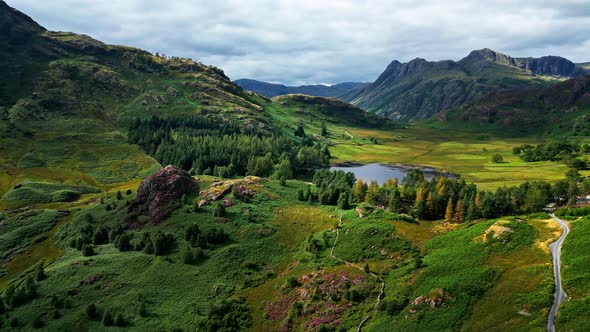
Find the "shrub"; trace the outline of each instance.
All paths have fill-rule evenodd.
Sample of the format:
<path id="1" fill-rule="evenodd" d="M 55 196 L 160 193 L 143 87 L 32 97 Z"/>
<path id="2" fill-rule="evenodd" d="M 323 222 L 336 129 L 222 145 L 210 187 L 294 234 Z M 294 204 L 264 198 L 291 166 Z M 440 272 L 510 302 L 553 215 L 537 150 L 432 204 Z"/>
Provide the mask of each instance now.
<path id="1" fill-rule="evenodd" d="M 90 304 L 85 307 L 85 312 L 87 316 L 91 319 L 95 319 L 96 318 L 98 313 L 96 305 L 93 303 Z"/>
<path id="2" fill-rule="evenodd" d="M 33 320 L 32 325 L 33 328 L 38 329 L 44 326 L 44 323 L 41 315 L 37 315 Z"/>
<path id="3" fill-rule="evenodd" d="M 117 313 L 115 316 L 114 321 L 114 325 L 115 325 L 120 327 L 126 325 L 126 321 L 122 314 L 121 313 Z"/>
<path id="4" fill-rule="evenodd" d="M 226 216 L 226 210 L 225 206 L 221 203 L 219 203 L 215 206 L 214 213 L 214 217 L 216 217 L 221 218 Z"/>
<path id="5" fill-rule="evenodd" d="M 105 310 L 103 314 L 101 322 L 102 322 L 103 326 L 112 326 L 114 322 L 113 323 L 113 318 L 109 310 Z"/>
<path id="6" fill-rule="evenodd" d="M 52 194 L 52 199 L 51 197 L 52 202 L 69 202 L 74 201 L 80 198 L 80 194 L 77 192 L 69 190 L 60 190 L 53 193 Z"/>
<path id="7" fill-rule="evenodd" d="M 93 245 L 88 244 L 84 244 L 82 247 L 82 252 L 83 256 L 87 257 L 92 256 L 95 254 Z"/>
<path id="8" fill-rule="evenodd" d="M 138 313 L 140 317 L 147 317 L 148 315 L 146 304 L 143 302 L 141 302 L 138 309 Z"/>

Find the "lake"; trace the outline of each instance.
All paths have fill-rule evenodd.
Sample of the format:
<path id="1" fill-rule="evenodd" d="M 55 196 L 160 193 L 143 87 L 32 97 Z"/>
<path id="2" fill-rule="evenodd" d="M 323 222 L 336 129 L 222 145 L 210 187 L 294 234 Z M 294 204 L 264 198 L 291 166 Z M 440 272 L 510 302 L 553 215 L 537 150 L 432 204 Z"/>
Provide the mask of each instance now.
<path id="1" fill-rule="evenodd" d="M 384 183 L 389 179 L 397 178 L 400 183 L 403 178 L 412 167 L 377 164 L 367 164 L 365 165 L 346 165 L 334 166 L 329 169 L 332 171 L 341 170 L 347 172 L 352 172 L 357 179 L 360 178 L 367 183 L 374 180 L 380 185 Z M 453 174 L 449 173 L 441 173 L 432 168 L 422 167 L 423 174 L 426 180 L 429 180 L 438 175 L 443 175 L 449 177 L 457 177 Z"/>

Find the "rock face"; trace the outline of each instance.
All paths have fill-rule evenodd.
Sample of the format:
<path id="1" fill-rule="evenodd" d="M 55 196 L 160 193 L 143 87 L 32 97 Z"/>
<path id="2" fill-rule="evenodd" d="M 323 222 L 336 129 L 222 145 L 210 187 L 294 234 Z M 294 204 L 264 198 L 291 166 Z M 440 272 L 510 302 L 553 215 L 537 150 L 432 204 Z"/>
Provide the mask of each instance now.
<path id="1" fill-rule="evenodd" d="M 132 201 L 128 208 L 128 220 L 131 222 L 137 222 L 141 220 L 141 216 L 146 217 L 148 222 L 159 223 L 171 214 L 181 197 L 193 191 L 197 188 L 197 182 L 185 171 L 170 165 L 149 176 L 141 182 L 137 193 L 137 197 Z"/>

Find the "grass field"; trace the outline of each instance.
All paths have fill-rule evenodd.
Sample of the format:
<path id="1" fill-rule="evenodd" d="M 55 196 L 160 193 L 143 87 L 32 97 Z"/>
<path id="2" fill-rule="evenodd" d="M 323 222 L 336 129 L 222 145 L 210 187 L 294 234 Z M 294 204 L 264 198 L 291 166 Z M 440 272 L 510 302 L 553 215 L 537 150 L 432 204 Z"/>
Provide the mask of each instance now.
<path id="1" fill-rule="evenodd" d="M 349 140 L 338 139 L 331 150 L 336 162 L 354 161 L 364 163 L 406 164 L 434 167 L 439 170 L 460 174 L 466 181 L 476 183 L 481 189 L 492 190 L 504 185 L 509 186 L 517 185 L 524 182 L 537 180 L 554 181 L 563 178 L 567 169 L 565 165 L 555 162 L 539 162 L 527 163 L 512 154 L 512 148 L 524 144 L 540 144 L 544 139 L 526 138 L 518 138 L 488 137 L 484 140 L 477 140 L 474 132 L 438 129 L 429 127 L 425 125 L 416 125 L 408 128 L 390 131 L 379 131 L 352 129 L 346 130 L 356 138 Z M 491 156 L 496 153 L 502 154 L 505 163 L 496 164 L 491 161 Z M 369 141 L 371 137 L 377 138 L 378 145 Z"/>

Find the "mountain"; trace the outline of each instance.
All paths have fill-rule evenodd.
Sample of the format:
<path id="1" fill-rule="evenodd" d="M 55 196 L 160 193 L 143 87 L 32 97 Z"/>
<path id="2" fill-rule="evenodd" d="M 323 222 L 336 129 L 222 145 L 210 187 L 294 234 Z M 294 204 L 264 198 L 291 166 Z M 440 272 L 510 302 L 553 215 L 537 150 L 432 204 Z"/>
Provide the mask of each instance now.
<path id="1" fill-rule="evenodd" d="M 590 75 L 577 77 L 564 81 L 553 86 L 531 90 L 509 90 L 492 92 L 477 99 L 469 102 L 457 109 L 449 111 L 445 114 L 439 114 L 437 118 L 461 126 L 465 126 L 467 122 L 477 124 L 480 128 L 495 129 L 523 135 L 534 133 L 539 134 L 543 133 L 559 135 L 586 136 L 590 134 Z"/>
<path id="2" fill-rule="evenodd" d="M 418 58 L 406 63 L 392 62 L 375 82 L 364 88 L 358 89 L 345 94 L 342 98 L 362 108 L 390 118 L 405 121 L 410 121 L 428 118 L 438 112 L 454 108 L 490 92 L 508 89 L 527 89 L 552 85 L 564 79 L 585 74 L 586 70 L 564 58 L 552 56 L 537 58 L 515 58 L 487 49 L 473 51 L 466 57 L 457 62 L 449 60 L 433 62 Z"/>
<path id="3" fill-rule="evenodd" d="M 338 98 L 350 92 L 355 89 L 361 88 L 366 86 L 370 83 L 349 82 L 341 83 L 329 86 L 327 85 L 319 85 L 289 86 L 264 82 L 248 79 L 240 79 L 233 82 L 245 89 L 245 90 L 252 91 L 270 98 L 277 96 L 291 94 L 301 94 L 313 96 L 328 97 L 336 97 Z"/>

